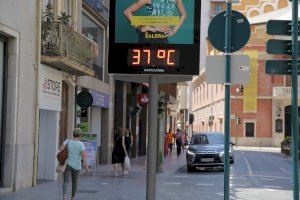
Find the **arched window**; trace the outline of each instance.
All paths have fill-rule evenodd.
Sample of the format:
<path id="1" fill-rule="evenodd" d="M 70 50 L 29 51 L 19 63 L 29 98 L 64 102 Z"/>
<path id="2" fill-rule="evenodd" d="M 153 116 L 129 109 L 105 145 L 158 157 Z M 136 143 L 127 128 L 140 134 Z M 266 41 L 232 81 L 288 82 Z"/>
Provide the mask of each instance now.
<path id="1" fill-rule="evenodd" d="M 267 13 L 273 11 L 274 9 L 272 5 L 266 5 L 263 10 L 264 13 Z"/>

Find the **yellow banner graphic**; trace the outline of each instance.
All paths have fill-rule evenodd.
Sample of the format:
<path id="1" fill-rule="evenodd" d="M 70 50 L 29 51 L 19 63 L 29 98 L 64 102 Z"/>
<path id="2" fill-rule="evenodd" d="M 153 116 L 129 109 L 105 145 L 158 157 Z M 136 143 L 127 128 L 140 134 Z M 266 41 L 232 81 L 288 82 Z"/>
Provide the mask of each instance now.
<path id="1" fill-rule="evenodd" d="M 139 25 L 148 26 L 175 26 L 179 24 L 180 18 L 179 16 L 132 16 L 131 21 L 131 25 L 134 26 L 141 26 Z"/>
<path id="2" fill-rule="evenodd" d="M 258 51 L 254 50 L 246 50 L 248 51 L 244 51 L 244 54 L 249 56 L 250 75 L 249 79 L 249 83 L 244 87 L 243 100 L 243 110 L 246 114 L 246 112 L 255 113 L 257 112 L 257 89 L 258 79 L 257 75 L 258 65 Z"/>

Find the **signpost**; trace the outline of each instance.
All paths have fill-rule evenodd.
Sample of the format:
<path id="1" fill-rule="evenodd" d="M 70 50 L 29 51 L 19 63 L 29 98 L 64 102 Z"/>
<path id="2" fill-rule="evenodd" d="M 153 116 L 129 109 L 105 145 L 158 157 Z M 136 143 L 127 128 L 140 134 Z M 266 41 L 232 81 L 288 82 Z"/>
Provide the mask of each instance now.
<path id="1" fill-rule="evenodd" d="M 110 14 L 109 61 L 108 73 L 114 74 L 114 78 L 118 80 L 143 83 L 149 82 L 149 109 L 148 117 L 149 121 L 148 128 L 147 171 L 146 200 L 154 200 L 156 196 L 156 174 L 157 156 L 158 120 L 158 83 L 173 83 L 183 81 L 191 80 L 193 75 L 199 75 L 200 33 L 200 19 L 201 1 L 195 0 L 183 1 L 182 5 L 176 4 L 176 1 L 170 1 L 170 8 L 166 12 L 161 2 L 154 8 L 150 6 L 144 1 L 140 1 L 138 10 L 132 8 L 137 7 L 136 0 L 110 0 Z M 167 27 L 167 32 L 160 27 Z M 188 74 L 188 78 L 183 76 Z M 156 13 L 160 13 L 158 17 Z"/>
<path id="2" fill-rule="evenodd" d="M 226 11 L 218 14 L 211 22 L 209 26 L 208 35 L 210 41 L 215 48 L 222 52 L 225 52 L 226 63 L 225 72 L 225 121 L 224 125 L 225 127 L 224 162 L 224 200 L 229 200 L 229 178 L 230 170 L 229 161 L 230 163 L 229 156 L 230 128 L 230 98 L 231 76 L 231 53 L 237 51 L 243 47 L 248 41 L 250 37 L 250 25 L 246 17 L 240 13 L 236 11 L 232 11 L 232 0 L 226 0 Z"/>
<path id="3" fill-rule="evenodd" d="M 205 79 L 206 83 L 211 84 L 209 83 L 216 84 L 224 84 L 225 82 L 225 76 L 224 78 L 225 71 L 224 64 L 226 59 L 224 55 L 218 55 L 216 56 L 207 56 L 206 58 L 206 62 Z M 250 71 L 249 64 L 249 57 L 245 55 L 233 55 L 231 59 L 231 71 L 230 69 L 231 83 L 234 84 L 247 84 L 249 81 L 249 75 Z"/>
<path id="4" fill-rule="evenodd" d="M 299 200 L 299 171 L 298 166 L 299 156 L 298 158 L 299 151 L 298 147 L 299 131 L 298 108 L 298 76 L 299 72 L 298 63 L 298 57 L 299 53 L 298 50 L 299 46 L 298 39 L 299 32 L 298 25 L 298 0 L 292 0 L 292 21 L 284 20 L 281 21 L 277 20 L 272 20 L 268 21 L 267 26 L 267 33 L 270 35 L 277 35 L 292 36 L 292 41 L 286 40 L 287 41 L 279 40 L 272 40 L 268 41 L 267 46 L 267 52 L 271 54 L 284 54 L 291 55 L 291 60 L 268 60 L 266 63 L 266 73 L 268 74 L 287 75 L 291 74 L 292 78 L 292 118 L 291 122 L 292 136 L 293 179 L 293 200 Z"/>

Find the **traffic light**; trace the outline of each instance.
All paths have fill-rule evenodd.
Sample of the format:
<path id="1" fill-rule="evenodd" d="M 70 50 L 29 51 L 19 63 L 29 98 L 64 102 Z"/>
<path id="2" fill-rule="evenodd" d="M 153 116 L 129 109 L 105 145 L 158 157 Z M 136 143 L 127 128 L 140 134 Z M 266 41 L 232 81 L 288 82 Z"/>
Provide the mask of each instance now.
<path id="1" fill-rule="evenodd" d="M 266 51 L 268 54 L 281 55 L 291 55 L 292 45 L 291 46 L 292 42 L 291 40 L 279 40 L 271 39 L 267 41 L 266 46 Z M 267 74 L 276 75 L 286 75 L 291 74 L 291 60 L 267 60 L 265 70 Z M 267 34 L 272 35 L 290 36 L 292 27 L 291 26 L 291 21 L 287 20 L 269 20 L 267 23 Z"/>
<path id="2" fill-rule="evenodd" d="M 237 124 L 242 124 L 241 119 L 240 117 L 236 118 L 238 119 L 237 122 Z"/>
<path id="3" fill-rule="evenodd" d="M 244 89 L 244 85 L 240 85 L 240 93 L 243 93 Z"/>
<path id="4" fill-rule="evenodd" d="M 130 106 L 129 109 L 129 111 L 132 117 L 137 116 L 140 112 L 142 109 L 142 107 L 137 105 L 133 105 L 135 106 Z"/>
<path id="5" fill-rule="evenodd" d="M 189 114 L 189 124 L 192 124 L 194 121 L 194 114 Z"/>

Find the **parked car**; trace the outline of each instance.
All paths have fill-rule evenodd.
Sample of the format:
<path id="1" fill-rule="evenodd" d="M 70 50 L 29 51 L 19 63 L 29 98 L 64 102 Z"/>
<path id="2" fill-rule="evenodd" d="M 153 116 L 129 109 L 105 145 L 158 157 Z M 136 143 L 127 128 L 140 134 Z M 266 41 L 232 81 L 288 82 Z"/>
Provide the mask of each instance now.
<path id="1" fill-rule="evenodd" d="M 209 168 L 214 167 L 224 167 L 224 134 L 217 132 L 208 132 L 204 133 L 199 133 L 192 136 L 186 155 L 187 167 L 188 172 L 194 171 L 198 167 L 205 167 Z M 233 150 L 232 145 L 233 147 L 234 143 L 230 142 L 230 163 L 234 163 L 234 159 Z"/>

